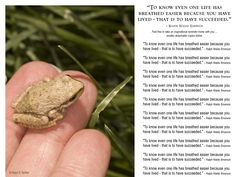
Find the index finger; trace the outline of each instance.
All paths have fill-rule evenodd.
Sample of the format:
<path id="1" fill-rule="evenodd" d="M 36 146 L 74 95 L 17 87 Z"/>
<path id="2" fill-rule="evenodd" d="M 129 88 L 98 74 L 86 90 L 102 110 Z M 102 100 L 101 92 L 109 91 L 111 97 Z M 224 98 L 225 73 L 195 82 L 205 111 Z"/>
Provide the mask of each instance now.
<path id="1" fill-rule="evenodd" d="M 38 81 L 46 77 L 52 77 L 57 75 L 58 71 L 54 68 L 48 64 L 46 64 L 43 62 L 31 62 L 33 63 L 28 63 L 24 65 L 12 76 L 11 80 L 9 80 L 6 86 L 6 164 L 8 165 L 9 162 L 16 150 L 24 134 L 25 134 L 26 128 L 21 127 L 15 124 L 11 121 L 10 122 L 10 118 L 14 111 L 11 107 L 12 101 L 16 99 L 27 87 L 33 83 Z"/>

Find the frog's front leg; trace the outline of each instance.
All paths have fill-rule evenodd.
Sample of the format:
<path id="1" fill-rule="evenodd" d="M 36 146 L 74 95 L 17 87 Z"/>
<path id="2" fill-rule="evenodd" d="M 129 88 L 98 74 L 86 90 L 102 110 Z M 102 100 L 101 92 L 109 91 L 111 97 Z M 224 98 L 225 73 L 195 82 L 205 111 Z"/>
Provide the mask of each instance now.
<path id="1" fill-rule="evenodd" d="M 37 117 L 30 114 L 20 113 L 14 113 L 12 117 L 12 121 L 22 126 L 29 128 L 44 128 L 49 127 L 50 122 L 48 117 L 46 116 L 41 116 Z M 55 125 L 53 124 L 51 125 L 50 126 Z"/>
<path id="2" fill-rule="evenodd" d="M 56 122 L 58 120 L 64 119 L 63 118 L 63 114 L 65 110 L 64 109 L 58 110 L 59 109 L 54 109 L 48 112 L 49 121 L 50 120 Z"/>

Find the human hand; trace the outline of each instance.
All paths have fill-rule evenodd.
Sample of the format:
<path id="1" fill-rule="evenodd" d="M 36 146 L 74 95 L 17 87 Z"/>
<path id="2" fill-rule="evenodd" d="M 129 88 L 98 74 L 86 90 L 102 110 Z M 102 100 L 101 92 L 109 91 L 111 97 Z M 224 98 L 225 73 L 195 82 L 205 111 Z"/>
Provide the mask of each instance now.
<path id="1" fill-rule="evenodd" d="M 96 101 L 97 93 L 96 88 L 88 77 L 83 73 L 76 71 L 67 71 L 63 72 L 82 81 L 85 86 L 84 92 L 80 98 L 67 109 L 65 117 L 62 121 L 58 121 L 56 126 L 50 128 L 38 130 L 34 129 L 26 129 L 10 121 L 10 118 L 14 111 L 10 106 L 13 100 L 15 100 L 19 94 L 23 92 L 25 88 L 34 83 L 47 77 L 54 77 L 60 74 L 52 65 L 42 62 L 31 62 L 22 66 L 15 74 L 7 84 L 6 89 L 6 173 L 7 176 L 47 177 L 100 177 L 104 177 L 109 164 L 110 154 L 110 143 L 106 136 L 96 130 L 86 129 L 83 130 L 87 123 Z"/>

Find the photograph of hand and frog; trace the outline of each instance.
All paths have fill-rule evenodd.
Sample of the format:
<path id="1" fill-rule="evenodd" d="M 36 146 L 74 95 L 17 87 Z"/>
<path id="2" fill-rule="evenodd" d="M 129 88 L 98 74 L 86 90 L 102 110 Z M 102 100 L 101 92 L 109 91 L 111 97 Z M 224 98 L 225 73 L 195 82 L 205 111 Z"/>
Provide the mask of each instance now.
<path id="1" fill-rule="evenodd" d="M 61 6 L 5 6 L 6 20 L 6 27 L 5 31 L 6 39 L 6 57 L 5 61 L 6 73 L 6 176 L 13 177 L 17 176 L 38 177 L 83 177 L 87 176 L 98 177 L 129 177 L 134 176 L 134 52 L 134 6 Z"/>

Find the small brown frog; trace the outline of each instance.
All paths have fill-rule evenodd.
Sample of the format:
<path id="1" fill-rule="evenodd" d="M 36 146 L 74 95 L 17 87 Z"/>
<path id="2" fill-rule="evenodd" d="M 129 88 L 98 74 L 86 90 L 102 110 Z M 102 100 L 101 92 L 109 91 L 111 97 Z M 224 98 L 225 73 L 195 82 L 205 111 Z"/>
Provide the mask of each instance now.
<path id="1" fill-rule="evenodd" d="M 47 79 L 40 81 L 28 87 L 17 99 L 11 106 L 15 109 L 15 113 L 12 116 L 11 120 L 16 123 L 24 127 L 31 128 L 41 129 L 50 127 L 56 124 L 56 121 L 63 119 L 63 114 L 66 108 L 70 105 L 82 94 L 84 89 L 84 85 L 81 81 L 74 79 L 67 75 L 62 75 L 64 76 L 57 77 L 51 80 Z"/>

